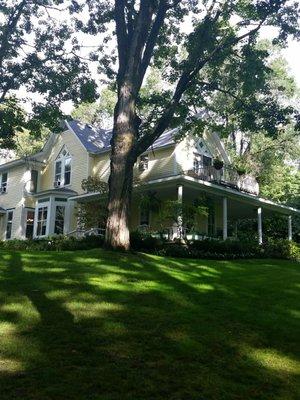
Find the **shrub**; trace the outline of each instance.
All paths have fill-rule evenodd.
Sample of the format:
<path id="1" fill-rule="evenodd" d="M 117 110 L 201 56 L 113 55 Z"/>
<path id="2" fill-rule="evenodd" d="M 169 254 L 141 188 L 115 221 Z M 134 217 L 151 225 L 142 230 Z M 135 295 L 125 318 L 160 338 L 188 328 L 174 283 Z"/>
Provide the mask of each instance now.
<path id="1" fill-rule="evenodd" d="M 287 259 L 294 260 L 300 260 L 300 248 L 299 244 L 296 243 L 288 240 L 276 239 L 270 239 L 264 244 L 263 248 L 264 254 L 267 257 Z"/>
<path id="2" fill-rule="evenodd" d="M 132 250 L 141 251 L 147 251 L 151 252 L 152 251 L 156 251 L 162 248 L 164 243 L 163 239 L 160 239 L 152 236 L 148 234 L 143 233 L 139 231 L 132 231 L 130 235 L 131 248 Z"/>
<path id="3" fill-rule="evenodd" d="M 97 236 L 90 236 L 78 239 L 74 237 L 69 237 L 60 235 L 51 237 L 39 239 L 34 239 L 20 240 L 16 239 L 7 241 L 0 242 L 0 248 L 3 249 L 19 251 L 25 250 L 46 251 L 54 251 L 69 250 L 69 251 L 90 249 L 100 247 L 103 245 L 104 238 Z"/>

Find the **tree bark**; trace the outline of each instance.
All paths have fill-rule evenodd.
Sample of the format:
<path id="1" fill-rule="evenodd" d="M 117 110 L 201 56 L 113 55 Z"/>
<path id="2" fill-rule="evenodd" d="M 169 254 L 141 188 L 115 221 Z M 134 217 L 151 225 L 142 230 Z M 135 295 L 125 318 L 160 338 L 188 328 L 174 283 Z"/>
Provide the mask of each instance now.
<path id="1" fill-rule="evenodd" d="M 110 166 L 108 215 L 105 241 L 107 247 L 124 250 L 128 250 L 130 246 L 129 227 L 129 219 L 131 199 L 133 175 L 133 167 L 136 160 L 134 147 L 137 131 L 135 108 L 135 100 L 132 91 L 132 85 L 128 83 L 124 83 L 119 90 L 119 99 L 116 105 L 114 115 L 114 125 L 112 141 L 112 150 Z"/>

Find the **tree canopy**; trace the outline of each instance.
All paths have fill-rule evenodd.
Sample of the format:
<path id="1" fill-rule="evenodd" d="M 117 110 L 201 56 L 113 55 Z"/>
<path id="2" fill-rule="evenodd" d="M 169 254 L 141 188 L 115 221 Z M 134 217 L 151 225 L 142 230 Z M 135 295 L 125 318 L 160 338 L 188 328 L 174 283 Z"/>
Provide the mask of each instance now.
<path id="1" fill-rule="evenodd" d="M 65 0 L 0 0 L 0 135 L 3 147 L 13 146 L 13 136 L 17 129 L 26 128 L 38 134 L 43 123 L 53 130 L 57 125 L 58 118 L 61 114 L 60 107 L 62 102 L 71 99 L 76 103 L 82 100 L 92 101 L 96 95 L 94 82 L 91 80 L 87 64 L 78 55 L 80 45 L 74 34 L 76 30 L 75 26 L 68 17 L 76 8 L 76 2 Z M 19 90 L 22 90 L 22 95 L 17 96 Z M 23 111 L 26 104 L 27 112 Z"/>

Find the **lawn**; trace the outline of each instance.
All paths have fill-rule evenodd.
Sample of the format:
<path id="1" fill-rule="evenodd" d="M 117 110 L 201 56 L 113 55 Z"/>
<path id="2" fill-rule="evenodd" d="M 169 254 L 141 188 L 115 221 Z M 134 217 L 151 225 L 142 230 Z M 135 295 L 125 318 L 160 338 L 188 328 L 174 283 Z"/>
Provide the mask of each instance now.
<path id="1" fill-rule="evenodd" d="M 0 399 L 37 400 L 148 400 L 269 399 L 300 399 L 300 264 L 284 261 L 265 260 L 229 261 L 203 261 L 163 258 L 150 255 L 129 255 L 95 250 L 83 252 L 37 253 L 0 252 Z"/>

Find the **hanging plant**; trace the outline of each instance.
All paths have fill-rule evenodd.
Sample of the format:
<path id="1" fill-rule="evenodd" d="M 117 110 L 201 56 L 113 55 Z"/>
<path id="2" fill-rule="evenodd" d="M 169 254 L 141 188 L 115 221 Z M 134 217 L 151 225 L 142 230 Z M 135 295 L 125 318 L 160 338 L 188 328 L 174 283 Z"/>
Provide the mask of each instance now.
<path id="1" fill-rule="evenodd" d="M 238 167 L 240 168 L 237 168 L 237 172 L 239 176 L 242 176 L 246 174 L 246 169 L 242 167 Z"/>
<path id="2" fill-rule="evenodd" d="M 217 158 L 216 158 L 213 163 L 214 168 L 217 170 L 221 170 L 223 168 L 224 164 L 225 163 L 221 160 Z"/>

